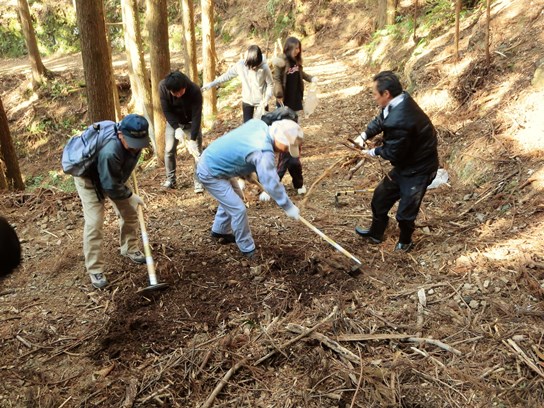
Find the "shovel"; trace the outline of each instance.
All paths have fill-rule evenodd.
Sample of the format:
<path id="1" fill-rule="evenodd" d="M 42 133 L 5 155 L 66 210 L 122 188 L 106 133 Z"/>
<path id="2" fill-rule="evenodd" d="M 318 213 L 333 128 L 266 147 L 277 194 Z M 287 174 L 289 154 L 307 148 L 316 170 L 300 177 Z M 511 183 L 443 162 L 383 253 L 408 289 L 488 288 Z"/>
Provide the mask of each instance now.
<path id="1" fill-rule="evenodd" d="M 150 246 L 143 213 L 142 207 L 139 205 L 137 209 L 138 216 L 142 237 L 144 247 L 144 251 L 146 258 L 146 262 L 148 273 L 150 286 L 138 290 L 137 293 L 142 293 L 165 289 L 169 285 L 166 283 L 158 283 L 153 259 Z M 137 180 L 134 172 L 132 174 L 134 189 L 135 194 L 139 195 L 138 188 Z"/>

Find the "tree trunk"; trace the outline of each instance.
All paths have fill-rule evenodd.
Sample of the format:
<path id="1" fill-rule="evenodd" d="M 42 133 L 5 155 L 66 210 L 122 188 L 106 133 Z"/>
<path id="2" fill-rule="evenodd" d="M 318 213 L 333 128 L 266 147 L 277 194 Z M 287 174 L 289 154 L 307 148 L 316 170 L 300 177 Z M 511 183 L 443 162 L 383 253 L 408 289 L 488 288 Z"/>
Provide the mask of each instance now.
<path id="1" fill-rule="evenodd" d="M 113 68 L 111 39 L 110 38 L 108 24 L 106 24 L 106 36 L 109 52 L 108 51 L 109 62 L 111 73 L 111 82 L 113 95 L 112 95 L 114 103 L 115 111 L 116 121 L 120 121 L 122 116 L 121 108 L 119 98 L 119 94 Z"/>
<path id="2" fill-rule="evenodd" d="M 149 135 L 156 155 L 156 145 L 153 122 L 153 110 L 150 80 L 148 72 L 146 68 L 143 49 L 143 45 L 137 0 L 121 0 L 122 14 L 124 30 L 125 47 L 128 65 L 129 76 L 131 85 L 133 103 L 136 107 L 136 111 L 144 116 L 149 121 Z"/>
<path id="3" fill-rule="evenodd" d="M 28 52 L 32 70 L 32 80 L 33 88 L 37 88 L 46 78 L 49 74 L 42 61 L 39 51 L 37 41 L 33 27 L 30 11 L 27 0 L 18 0 L 18 5 L 19 15 L 24 36 L 26 45 Z"/>
<path id="4" fill-rule="evenodd" d="M 8 124 L 8 121 L 1 99 L 0 100 L 0 159 L 2 159 L 5 165 L 5 169 L 1 169 L 3 174 L 0 177 L 0 185 L 3 185 L 9 189 L 25 190 L 25 187 L 21 175 L 18 160 L 12 140 Z"/>
<path id="5" fill-rule="evenodd" d="M 418 0 L 415 0 L 414 12 L 414 16 L 413 18 L 414 22 L 413 39 L 414 43 L 418 42 L 417 41 L 417 37 L 416 30 L 417 32 L 417 27 L 418 19 L 417 21 L 418 13 L 418 9 L 419 3 L 418 5 Z"/>
<path id="6" fill-rule="evenodd" d="M 89 121 L 93 122 L 105 120 L 115 120 L 115 109 L 112 85 L 112 75 L 110 51 L 106 35 L 103 1 L 76 0 L 76 7 L 77 23 L 79 29 L 87 97 Z"/>
<path id="7" fill-rule="evenodd" d="M 185 64 L 185 71 L 192 81 L 198 84 L 199 81 L 198 76 L 197 66 L 196 43 L 193 0 L 181 0 L 183 35 L 183 44 Z"/>
<path id="8" fill-rule="evenodd" d="M 487 66 L 489 66 L 491 61 L 490 54 L 490 18 L 491 20 L 490 13 L 490 5 L 491 1 L 487 0 L 486 9 L 486 31 L 485 42 L 486 62 Z"/>
<path id="9" fill-rule="evenodd" d="M 455 57 L 457 62 L 459 59 L 459 47 L 460 25 L 460 19 L 461 1 L 463 0 L 456 0 L 455 9 Z"/>
<path id="10" fill-rule="evenodd" d="M 396 15 L 397 10 L 398 0 L 387 0 L 386 9 L 386 13 L 387 15 L 386 20 L 386 24 L 389 25 L 394 25 L 396 22 Z"/>
<path id="11" fill-rule="evenodd" d="M 215 78 L 215 43 L 214 20 L 214 0 L 202 0 L 201 4 L 202 12 L 202 34 L 203 68 L 203 83 L 207 83 L 212 82 Z M 216 88 L 214 87 L 203 94 L 203 116 L 206 126 L 210 126 L 213 122 L 215 116 L 217 112 L 216 99 Z"/>
<path id="12" fill-rule="evenodd" d="M 165 138 L 165 118 L 161 107 L 159 91 L 159 82 L 169 73 L 170 69 L 169 41 L 168 32 L 167 9 L 167 0 L 147 0 L 147 23 L 149 38 L 151 69 L 151 83 L 154 125 L 156 145 L 156 152 L 159 162 L 164 162 Z"/>

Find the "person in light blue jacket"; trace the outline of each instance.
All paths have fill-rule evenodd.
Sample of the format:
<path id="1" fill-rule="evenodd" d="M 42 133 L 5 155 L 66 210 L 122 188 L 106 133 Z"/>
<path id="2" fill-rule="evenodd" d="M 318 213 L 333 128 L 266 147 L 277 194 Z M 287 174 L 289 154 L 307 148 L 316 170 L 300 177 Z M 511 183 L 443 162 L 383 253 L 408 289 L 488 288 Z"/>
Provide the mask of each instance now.
<path id="1" fill-rule="evenodd" d="M 263 56 L 260 48 L 256 45 L 252 45 L 247 49 L 246 57 L 230 67 L 226 73 L 207 84 L 202 87 L 203 92 L 215 87 L 236 77 L 240 78 L 242 85 L 242 100 L 243 122 L 245 123 L 254 117 L 255 109 L 259 111 L 261 116 L 268 107 L 268 102 L 273 94 L 273 81 L 271 71 Z"/>
<path id="2" fill-rule="evenodd" d="M 255 244 L 250 231 L 246 207 L 242 198 L 242 193 L 236 179 L 238 177 L 244 177 L 256 172 L 261 183 L 266 191 L 291 218 L 298 220 L 299 210 L 288 197 L 284 187 L 280 181 L 275 166 L 275 152 L 288 152 L 294 157 L 298 156 L 300 146 L 303 140 L 303 131 L 297 123 L 289 119 L 285 119 L 274 122 L 269 126 L 259 119 L 252 119 L 244 124 L 214 141 L 204 150 L 197 167 L 197 176 L 204 187 L 219 203 L 219 205 L 211 231 L 211 236 L 226 243 L 235 243 L 246 257 L 251 258 L 255 256 Z"/>

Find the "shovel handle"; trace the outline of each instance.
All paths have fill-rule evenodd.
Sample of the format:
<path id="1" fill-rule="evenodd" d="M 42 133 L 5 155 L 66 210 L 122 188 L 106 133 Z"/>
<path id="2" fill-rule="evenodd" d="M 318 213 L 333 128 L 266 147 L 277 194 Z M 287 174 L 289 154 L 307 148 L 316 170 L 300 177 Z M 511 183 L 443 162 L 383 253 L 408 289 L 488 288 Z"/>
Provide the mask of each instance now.
<path id="1" fill-rule="evenodd" d="M 358 265 L 362 265 L 362 262 L 351 254 L 351 253 L 346 250 L 325 234 L 314 226 L 302 216 L 299 216 L 299 220 L 305 225 L 321 237 L 336 249 L 344 255 L 349 258 L 356 262 Z"/>
<path id="2" fill-rule="evenodd" d="M 151 286 L 157 285 L 157 279 L 154 261 L 152 256 L 151 249 L 149 242 L 148 234 L 146 229 L 144 217 L 142 207 L 138 205 L 137 211 L 141 232 L 144 249 L 144 253 L 146 258 L 146 264 L 148 271 L 149 281 Z M 134 187 L 134 192 L 139 195 L 137 179 L 133 171 L 132 176 Z"/>

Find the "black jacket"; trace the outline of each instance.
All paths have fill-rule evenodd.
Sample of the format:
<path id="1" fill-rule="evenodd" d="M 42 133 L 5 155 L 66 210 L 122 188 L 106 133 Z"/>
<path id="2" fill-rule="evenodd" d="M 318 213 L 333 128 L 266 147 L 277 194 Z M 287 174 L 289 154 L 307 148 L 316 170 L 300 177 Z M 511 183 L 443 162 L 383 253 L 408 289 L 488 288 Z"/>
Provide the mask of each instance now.
<path id="1" fill-rule="evenodd" d="M 429 174 L 437 170 L 439 165 L 437 147 L 436 131 L 431 121 L 408 93 L 404 92 L 404 100 L 391 109 L 386 119 L 384 119 L 383 111 L 374 119 L 370 122 L 365 132 L 369 140 L 383 131 L 383 145 L 375 149 L 376 154 L 389 161 L 401 175 L 407 176 L 425 174 Z"/>
<path id="2" fill-rule="evenodd" d="M 173 96 L 168 90 L 162 80 L 159 84 L 159 89 L 161 105 L 164 114 L 167 121 L 174 130 L 180 127 L 184 128 L 184 125 L 191 124 L 191 139 L 196 140 L 199 134 L 201 126 L 202 110 L 203 99 L 200 88 L 192 82 L 190 82 L 183 96 L 179 98 Z"/>

